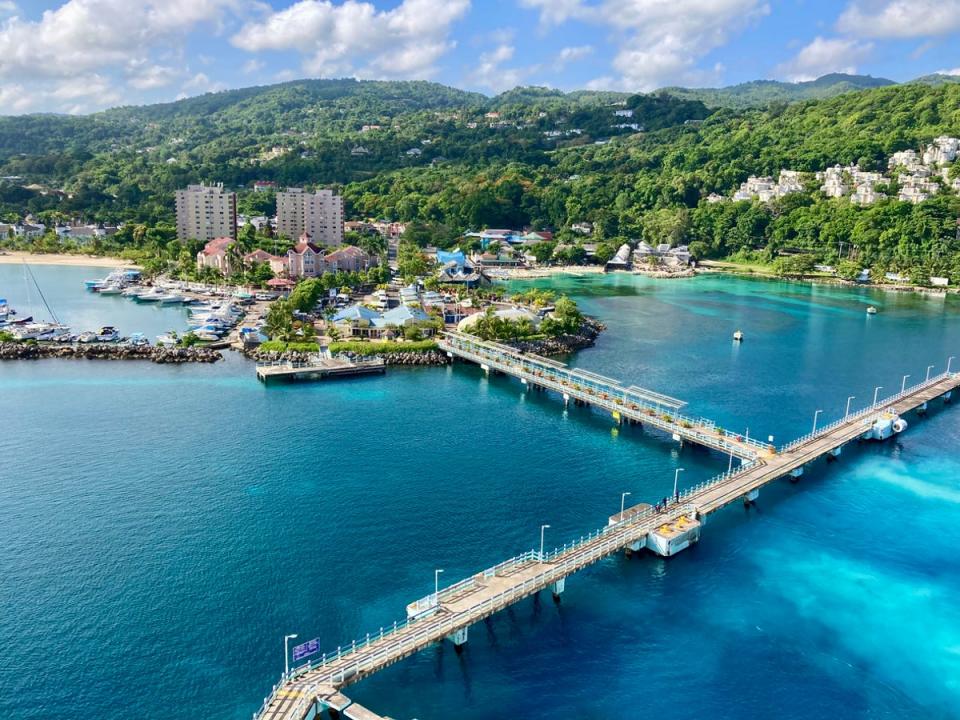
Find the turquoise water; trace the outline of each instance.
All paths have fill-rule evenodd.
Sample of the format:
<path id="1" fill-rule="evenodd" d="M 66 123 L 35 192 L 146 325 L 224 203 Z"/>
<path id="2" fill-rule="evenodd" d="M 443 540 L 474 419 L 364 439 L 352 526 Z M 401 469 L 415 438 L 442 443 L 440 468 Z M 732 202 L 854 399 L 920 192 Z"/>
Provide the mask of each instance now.
<path id="1" fill-rule="evenodd" d="M 84 281 L 103 278 L 111 272 L 111 268 L 32 265 L 30 269 L 36 279 L 35 286 L 20 264 L 0 265 L 0 298 L 6 298 L 21 318 L 31 314 L 36 320 L 47 322 L 52 320 L 36 288 L 38 286 L 48 304 L 61 322 L 69 326 L 75 334 L 90 330 L 95 330 L 104 325 L 113 325 L 124 337 L 136 332 L 143 332 L 153 343 L 155 336 L 171 330 L 186 330 L 188 313 L 182 306 L 162 306 L 150 303 L 141 305 L 121 296 L 102 296 L 84 290 Z"/>
<path id="2" fill-rule="evenodd" d="M 0 718 L 45 718 L 58 713 L 111 720 L 142 712 L 159 720 L 195 717 L 247 720 L 283 667 L 283 634 L 318 637 L 326 650 L 402 618 L 405 604 L 432 591 L 434 567 L 450 582 L 539 543 L 539 524 L 549 523 L 548 546 L 601 526 L 627 490 L 639 501 L 669 494 L 676 466 L 690 485 L 726 467 L 726 459 L 626 428 L 616 431 L 606 417 L 542 394 L 523 395 L 520 384 L 467 367 L 410 369 L 350 382 L 263 388 L 247 362 L 232 355 L 217 366 L 168 367 L 134 363 L 44 361 L 0 366 Z M 347 690 L 358 701 L 395 718 L 617 718 L 647 716 L 734 718 L 955 718 L 960 697 L 960 454 L 960 415 L 939 405 L 893 442 L 852 447 L 830 468 L 818 463 L 796 486 L 785 482 L 762 492 L 755 511 L 733 506 L 706 525 L 700 545 L 668 561 L 649 557 L 611 559 L 570 579 L 561 604 L 528 600 L 472 629 L 462 656 L 446 645 L 421 653 Z M 905 372 L 917 379 L 960 347 L 958 301 L 716 277 L 671 282 L 618 277 L 552 280 L 610 326 L 597 345 L 575 358 L 584 367 L 681 397 L 697 412 L 781 441 L 808 431 L 816 408 L 825 422 L 842 413 L 848 394 L 868 403 L 877 384 L 896 392 Z M 739 348 L 729 339 L 737 327 L 748 337 Z M 876 304 L 882 313 L 868 319 L 865 305 Z"/>

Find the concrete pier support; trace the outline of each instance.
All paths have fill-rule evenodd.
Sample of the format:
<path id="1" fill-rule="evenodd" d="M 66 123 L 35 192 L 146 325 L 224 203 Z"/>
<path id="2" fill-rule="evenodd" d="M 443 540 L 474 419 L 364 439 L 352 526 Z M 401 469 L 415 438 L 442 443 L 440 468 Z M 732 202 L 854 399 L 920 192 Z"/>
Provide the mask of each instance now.
<path id="1" fill-rule="evenodd" d="M 551 585 L 552 596 L 555 602 L 559 602 L 560 596 L 565 590 L 565 578 L 561 578 L 555 582 Z"/>
<path id="2" fill-rule="evenodd" d="M 490 373 L 490 368 L 488 365 L 484 364 L 481 363 L 480 366 L 487 376 L 489 377 Z"/>
<path id="3" fill-rule="evenodd" d="M 563 397 L 564 405 L 565 409 L 569 405 L 570 397 L 568 393 L 563 393 Z"/>
<path id="4" fill-rule="evenodd" d="M 789 475 L 791 483 L 795 483 L 799 481 L 799 478 L 803 475 L 804 471 L 804 466 L 800 466 L 790 471 Z"/>
<path id="5" fill-rule="evenodd" d="M 467 642 L 468 638 L 468 628 L 464 627 L 447 636 L 447 639 L 451 641 L 459 651 L 459 648 Z"/>
<path id="6" fill-rule="evenodd" d="M 743 496 L 744 507 L 749 508 L 756 501 L 759 496 L 759 489 L 755 489 L 750 491 Z"/>
<path id="7" fill-rule="evenodd" d="M 528 392 L 530 388 L 529 384 L 526 378 L 520 378 L 522 386 L 523 385 L 525 393 L 526 392 Z"/>
<path id="8" fill-rule="evenodd" d="M 952 390 L 945 392 L 943 396 L 945 404 L 946 403 L 950 403 L 952 399 Z"/>
<path id="9" fill-rule="evenodd" d="M 837 459 L 841 455 L 844 446 L 841 445 L 829 451 L 827 455 L 827 461 L 833 461 Z"/>
<path id="10" fill-rule="evenodd" d="M 923 402 L 920 406 L 917 407 L 917 413 L 920 415 L 925 415 L 927 411 L 928 407 L 928 403 L 927 402 Z"/>

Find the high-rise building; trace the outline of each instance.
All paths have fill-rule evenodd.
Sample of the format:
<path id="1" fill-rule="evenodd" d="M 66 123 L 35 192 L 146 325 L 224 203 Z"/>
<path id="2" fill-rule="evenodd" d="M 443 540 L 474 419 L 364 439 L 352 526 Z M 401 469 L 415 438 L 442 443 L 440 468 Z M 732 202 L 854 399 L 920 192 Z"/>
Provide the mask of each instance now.
<path id="1" fill-rule="evenodd" d="M 191 239 L 205 241 L 226 237 L 236 239 L 237 235 L 236 223 L 237 207 L 236 194 L 232 192 L 225 192 L 222 183 L 215 185 L 191 185 L 184 189 L 176 191 L 177 236 L 183 240 Z"/>
<path id="2" fill-rule="evenodd" d="M 343 241 L 343 198 L 329 189 L 323 189 L 313 193 L 306 192 L 300 188 L 290 188 L 277 194 L 277 232 L 290 238 L 299 238 L 306 233 L 312 242 L 324 246 L 339 246 Z"/>

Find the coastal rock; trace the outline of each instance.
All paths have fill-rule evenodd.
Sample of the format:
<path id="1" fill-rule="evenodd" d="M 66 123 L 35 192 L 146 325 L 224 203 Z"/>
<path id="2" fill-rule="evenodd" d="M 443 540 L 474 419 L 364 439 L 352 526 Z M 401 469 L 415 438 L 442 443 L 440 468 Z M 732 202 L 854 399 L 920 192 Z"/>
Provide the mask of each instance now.
<path id="1" fill-rule="evenodd" d="M 585 318 L 577 333 L 573 334 L 562 335 L 555 338 L 547 338 L 529 341 L 514 341 L 507 344 L 525 352 L 546 356 L 559 355 L 565 355 L 594 345 L 598 336 L 607 328 L 604 324 L 592 318 Z"/>
<path id="2" fill-rule="evenodd" d="M 221 353 L 206 347 L 192 347 L 188 348 L 174 347 L 117 345 L 113 344 L 86 344 L 68 345 L 37 343 L 0 342 L 0 360 L 16 360 L 53 358 L 70 359 L 137 360 L 147 360 L 160 364 L 203 363 L 212 363 L 223 358 Z"/>

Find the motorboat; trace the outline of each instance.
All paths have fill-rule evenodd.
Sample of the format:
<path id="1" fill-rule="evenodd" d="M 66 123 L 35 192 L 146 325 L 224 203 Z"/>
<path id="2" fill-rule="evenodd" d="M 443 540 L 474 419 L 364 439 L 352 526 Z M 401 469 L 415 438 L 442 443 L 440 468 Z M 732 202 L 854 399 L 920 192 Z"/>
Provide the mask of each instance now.
<path id="1" fill-rule="evenodd" d="M 135 299 L 148 291 L 144 288 L 137 286 L 127 288 L 122 291 L 122 296 Z"/>
<path id="2" fill-rule="evenodd" d="M 123 288 L 118 285 L 107 285 L 109 286 L 104 286 L 97 290 L 98 294 L 106 296 L 115 295 L 119 295 L 123 293 Z"/>
<path id="3" fill-rule="evenodd" d="M 136 347 L 145 346 L 149 346 L 150 343 L 146 336 L 142 333 L 132 333 L 128 339 L 127 342 L 128 345 Z"/>
<path id="4" fill-rule="evenodd" d="M 134 296 L 134 300 L 139 303 L 147 303 L 158 302 L 163 298 L 167 297 L 167 293 L 159 288 L 154 288 L 147 292 Z"/>
<path id="5" fill-rule="evenodd" d="M 209 342 L 214 342 L 220 340 L 220 335 L 215 333 L 199 330 L 194 332 L 194 334 L 198 339 Z"/>
<path id="6" fill-rule="evenodd" d="M 179 345 L 179 339 L 175 333 L 171 332 L 157 336 L 157 345 L 163 347 L 173 347 Z"/>
<path id="7" fill-rule="evenodd" d="M 120 339 L 120 334 L 113 326 L 103 326 L 97 332 L 88 331 L 80 334 L 78 338 L 79 342 L 83 343 L 104 342 L 115 342 Z"/>
<path id="8" fill-rule="evenodd" d="M 742 342 L 744 338 L 744 333 L 740 330 L 739 329 L 734 332 L 733 336 L 733 340 L 737 342 Z"/>
<path id="9" fill-rule="evenodd" d="M 874 315 L 878 313 L 878 309 L 876 307 L 871 305 L 867 307 L 866 312 L 866 313 L 870 315 Z"/>
<path id="10" fill-rule="evenodd" d="M 179 304 L 184 302 L 188 299 L 184 296 L 176 294 L 167 294 L 159 299 L 159 304 Z"/>

